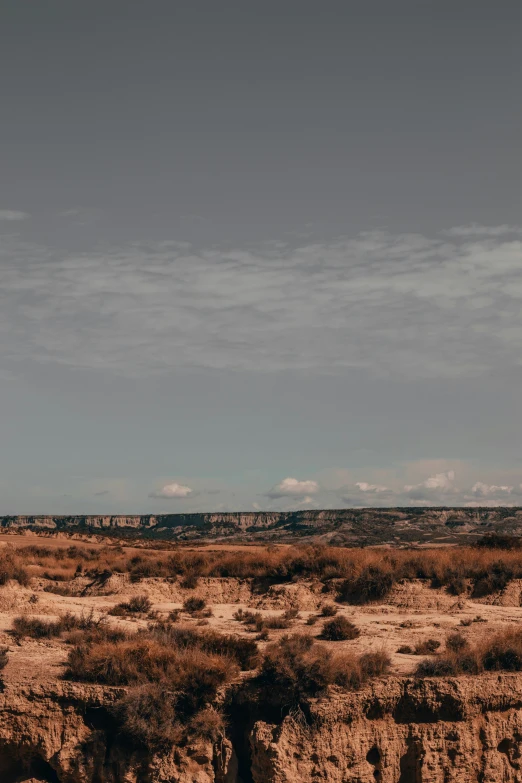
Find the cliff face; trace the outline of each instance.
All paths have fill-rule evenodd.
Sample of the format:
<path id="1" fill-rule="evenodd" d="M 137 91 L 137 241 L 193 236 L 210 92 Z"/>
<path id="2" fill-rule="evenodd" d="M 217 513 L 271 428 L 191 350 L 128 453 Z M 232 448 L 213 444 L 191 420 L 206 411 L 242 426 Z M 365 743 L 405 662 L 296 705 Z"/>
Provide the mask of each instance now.
<path id="1" fill-rule="evenodd" d="M 286 783 L 324 780 L 330 783 L 433 783 L 496 783 L 522 780 L 522 679 L 519 674 L 481 677 L 424 680 L 391 679 L 375 683 L 362 694 L 341 695 L 315 705 L 307 722 L 302 714 L 289 716 L 278 726 L 259 721 L 254 727 L 251 740 L 253 780 L 257 782 Z"/>
<path id="2" fill-rule="evenodd" d="M 107 709 L 120 693 L 119 689 L 61 683 L 5 689 L 0 695 L 0 779 L 5 783 L 34 779 L 48 783 L 316 783 L 321 780 L 333 783 L 461 783 L 513 783 L 522 781 L 522 674 L 494 674 L 475 677 L 423 680 L 392 678 L 376 681 L 358 693 L 335 692 L 313 704 L 307 714 L 295 709 L 282 722 L 272 723 L 248 717 L 248 703 L 242 705 L 241 716 L 230 729 L 237 742 L 237 755 L 229 739 L 213 744 L 203 741 L 154 756 L 121 743 Z"/>
<path id="3" fill-rule="evenodd" d="M 6 529 L 29 529 L 43 531 L 126 532 L 151 537 L 177 539 L 220 538 L 232 537 L 253 540 L 287 540 L 317 536 L 336 544 L 406 543 L 434 541 L 448 543 L 472 540 L 486 532 L 497 531 L 514 534 L 522 534 L 522 509 L 510 508 L 479 509 L 457 508 L 416 508 L 394 509 L 362 509 L 314 510 L 291 512 L 256 512 L 147 515 L 139 516 L 22 516 L 0 517 L 0 527 Z"/>

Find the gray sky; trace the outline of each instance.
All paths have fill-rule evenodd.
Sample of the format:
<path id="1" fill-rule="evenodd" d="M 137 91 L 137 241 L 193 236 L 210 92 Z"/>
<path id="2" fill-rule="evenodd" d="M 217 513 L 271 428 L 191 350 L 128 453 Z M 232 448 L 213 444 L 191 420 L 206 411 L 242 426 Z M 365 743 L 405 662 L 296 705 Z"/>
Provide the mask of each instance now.
<path id="1" fill-rule="evenodd" d="M 520 2 L 514 0 L 285 2 L 60 1 L 32 4 L 5 0 L 0 11 L 0 414 L 0 513 L 123 513 L 416 504 L 522 504 L 522 268 L 520 59 Z"/>

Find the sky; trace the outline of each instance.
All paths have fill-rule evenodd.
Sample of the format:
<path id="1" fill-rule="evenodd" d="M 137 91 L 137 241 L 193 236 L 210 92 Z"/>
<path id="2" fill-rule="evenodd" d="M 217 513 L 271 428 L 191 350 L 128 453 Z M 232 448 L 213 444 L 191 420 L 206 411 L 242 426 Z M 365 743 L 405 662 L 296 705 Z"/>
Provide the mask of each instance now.
<path id="1" fill-rule="evenodd" d="M 32 3 L 3 0 L 0 17 L 0 514 L 127 514 L 409 505 L 522 506 L 522 304 L 521 7 L 518 0 L 313 0 L 262 1 L 60 0 Z"/>

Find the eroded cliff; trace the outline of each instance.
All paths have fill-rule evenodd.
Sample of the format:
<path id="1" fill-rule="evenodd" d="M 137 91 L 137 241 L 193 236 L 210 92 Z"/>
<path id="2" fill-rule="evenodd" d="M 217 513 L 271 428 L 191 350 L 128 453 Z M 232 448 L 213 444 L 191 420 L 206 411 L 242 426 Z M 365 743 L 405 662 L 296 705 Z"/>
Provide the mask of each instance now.
<path id="1" fill-rule="evenodd" d="M 297 708 L 279 720 L 261 719 L 245 692 L 231 696 L 228 736 L 215 743 L 200 741 L 154 755 L 124 743 L 111 719 L 111 706 L 121 693 L 120 689 L 59 682 L 43 685 L 6 687 L 0 695 L 0 778 L 3 783 L 34 779 L 48 783 L 263 783 L 315 783 L 322 780 L 334 783 L 431 783 L 509 783 L 522 780 L 522 676 L 518 674 L 492 674 L 475 677 L 420 679 L 391 677 L 374 681 L 356 694 L 334 690 L 326 697 L 313 701 L 304 713 Z"/>

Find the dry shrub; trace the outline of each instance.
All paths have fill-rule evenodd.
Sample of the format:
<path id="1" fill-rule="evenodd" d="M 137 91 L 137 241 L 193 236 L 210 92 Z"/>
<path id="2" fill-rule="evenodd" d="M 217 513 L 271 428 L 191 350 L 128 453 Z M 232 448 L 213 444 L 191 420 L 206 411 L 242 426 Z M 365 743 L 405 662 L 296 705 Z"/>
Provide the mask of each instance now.
<path id="1" fill-rule="evenodd" d="M 458 632 L 454 632 L 446 637 L 446 649 L 455 652 L 459 652 L 465 649 L 468 645 L 468 641 L 462 634 Z"/>
<path id="2" fill-rule="evenodd" d="M 397 649 L 397 653 L 402 654 L 406 654 L 411 655 L 409 654 L 414 654 L 414 651 L 412 647 L 408 645 L 402 645 Z"/>
<path id="3" fill-rule="evenodd" d="M 258 660 L 258 647 L 254 640 L 233 635 L 225 634 L 210 630 L 199 632 L 189 628 L 167 628 L 155 625 L 151 627 L 147 635 L 158 640 L 167 646 L 186 649 L 199 649 L 211 654 L 215 654 L 229 657 L 237 663 L 242 670 L 250 670 L 256 667 Z"/>
<path id="4" fill-rule="evenodd" d="M 180 582 L 180 587 L 186 589 L 194 589 L 198 586 L 199 578 L 198 574 L 189 572 L 183 578 Z"/>
<path id="5" fill-rule="evenodd" d="M 179 695 L 175 692 L 165 690 L 162 686 L 155 684 L 148 684 L 131 688 L 115 705 L 113 712 L 122 734 L 133 742 L 153 751 L 165 749 L 182 744 L 185 737 L 202 737 L 214 742 L 225 733 L 225 721 L 221 712 L 211 705 L 181 710 Z"/>
<path id="6" fill-rule="evenodd" d="M 147 613 L 151 610 L 152 603 L 148 597 L 144 595 L 132 597 L 128 602 L 121 602 L 110 609 L 108 613 L 113 616 L 123 616 L 130 613 Z"/>
<path id="7" fill-rule="evenodd" d="M 124 696 L 117 701 L 113 711 L 122 734 L 133 742 L 152 750 L 159 750 L 166 746 L 172 746 L 180 744 L 183 736 L 183 727 L 180 723 L 177 715 L 175 699 L 168 698 L 163 687 L 156 684 L 148 684 L 130 689 Z"/>
<path id="8" fill-rule="evenodd" d="M 92 610 L 89 614 L 78 616 L 68 613 L 64 614 L 56 621 L 46 620 L 42 620 L 36 617 L 19 616 L 14 618 L 12 628 L 14 635 L 18 637 L 28 637 L 37 639 L 59 637 L 65 632 L 77 630 L 85 631 L 96 627 L 100 621 L 95 619 Z"/>
<path id="9" fill-rule="evenodd" d="M 225 734 L 225 719 L 222 712 L 211 705 L 197 712 L 191 720 L 189 726 L 189 731 L 191 735 L 204 738 L 215 742 Z"/>
<path id="10" fill-rule="evenodd" d="M 258 697 L 263 704 L 284 707 L 305 703 L 309 697 L 313 697 L 326 690 L 330 684 L 350 689 L 357 689 L 371 674 L 372 666 L 382 674 L 388 668 L 381 653 L 364 655 L 364 662 L 351 653 L 334 654 L 322 645 L 316 644 L 310 636 L 294 634 L 282 637 L 279 641 L 267 646 L 256 683 L 258 687 Z"/>
<path id="11" fill-rule="evenodd" d="M 333 604 L 324 604 L 321 608 L 321 615 L 324 617 L 332 617 L 336 615 L 338 610 L 338 608 Z"/>
<path id="12" fill-rule="evenodd" d="M 239 667 L 233 659 L 226 656 L 208 653 L 195 647 L 185 647 L 175 648 L 153 638 L 137 635 L 119 642 L 100 642 L 92 644 L 79 644 L 70 651 L 67 661 L 67 676 L 72 679 L 111 685 L 128 685 L 150 683 L 162 683 L 172 689 L 185 691 L 185 698 L 190 700 L 196 698 L 198 693 L 211 691 L 237 674 Z"/>
<path id="13" fill-rule="evenodd" d="M 351 578 L 344 579 L 338 588 L 338 601 L 353 604 L 364 604 L 381 600 L 385 598 L 392 588 L 395 580 L 391 572 L 383 570 L 379 565 L 372 565 L 363 569 L 361 573 Z"/>
<path id="14" fill-rule="evenodd" d="M 384 675 L 389 671 L 391 664 L 391 658 L 385 650 L 377 650 L 379 651 L 365 653 L 360 656 L 359 660 L 362 676 L 364 680 Z"/>
<path id="15" fill-rule="evenodd" d="M 522 671 L 522 631 L 515 628 L 510 628 L 495 634 L 473 646 L 467 644 L 459 650 L 449 650 L 435 660 L 428 660 L 423 662 L 417 667 L 416 674 L 420 676 L 436 676 L 466 674 L 476 674 L 486 671 Z"/>
<path id="16" fill-rule="evenodd" d="M 414 650 L 414 654 L 419 655 L 427 655 L 435 653 L 441 646 L 441 642 L 437 640 L 433 639 L 428 639 L 420 642 L 416 644 Z"/>
<path id="17" fill-rule="evenodd" d="M 332 619 L 324 623 L 323 629 L 321 634 L 321 638 L 330 641 L 337 641 L 354 640 L 360 636 L 360 631 L 353 623 L 343 616 L 337 616 Z"/>
<path id="18" fill-rule="evenodd" d="M 191 597 L 186 599 L 183 605 L 183 610 L 188 613 L 192 614 L 200 612 L 204 609 L 206 605 L 206 601 L 202 598 Z"/>
<path id="19" fill-rule="evenodd" d="M 2 671 L 6 666 L 8 662 L 8 658 L 9 648 L 5 646 L 1 646 L 3 647 L 0 647 L 0 671 Z"/>
<path id="20" fill-rule="evenodd" d="M 28 586 L 30 582 L 30 576 L 26 568 L 24 567 L 16 553 L 6 547 L 2 552 L 0 556 L 0 586 L 5 585 L 12 580 L 16 581 L 22 586 Z"/>

